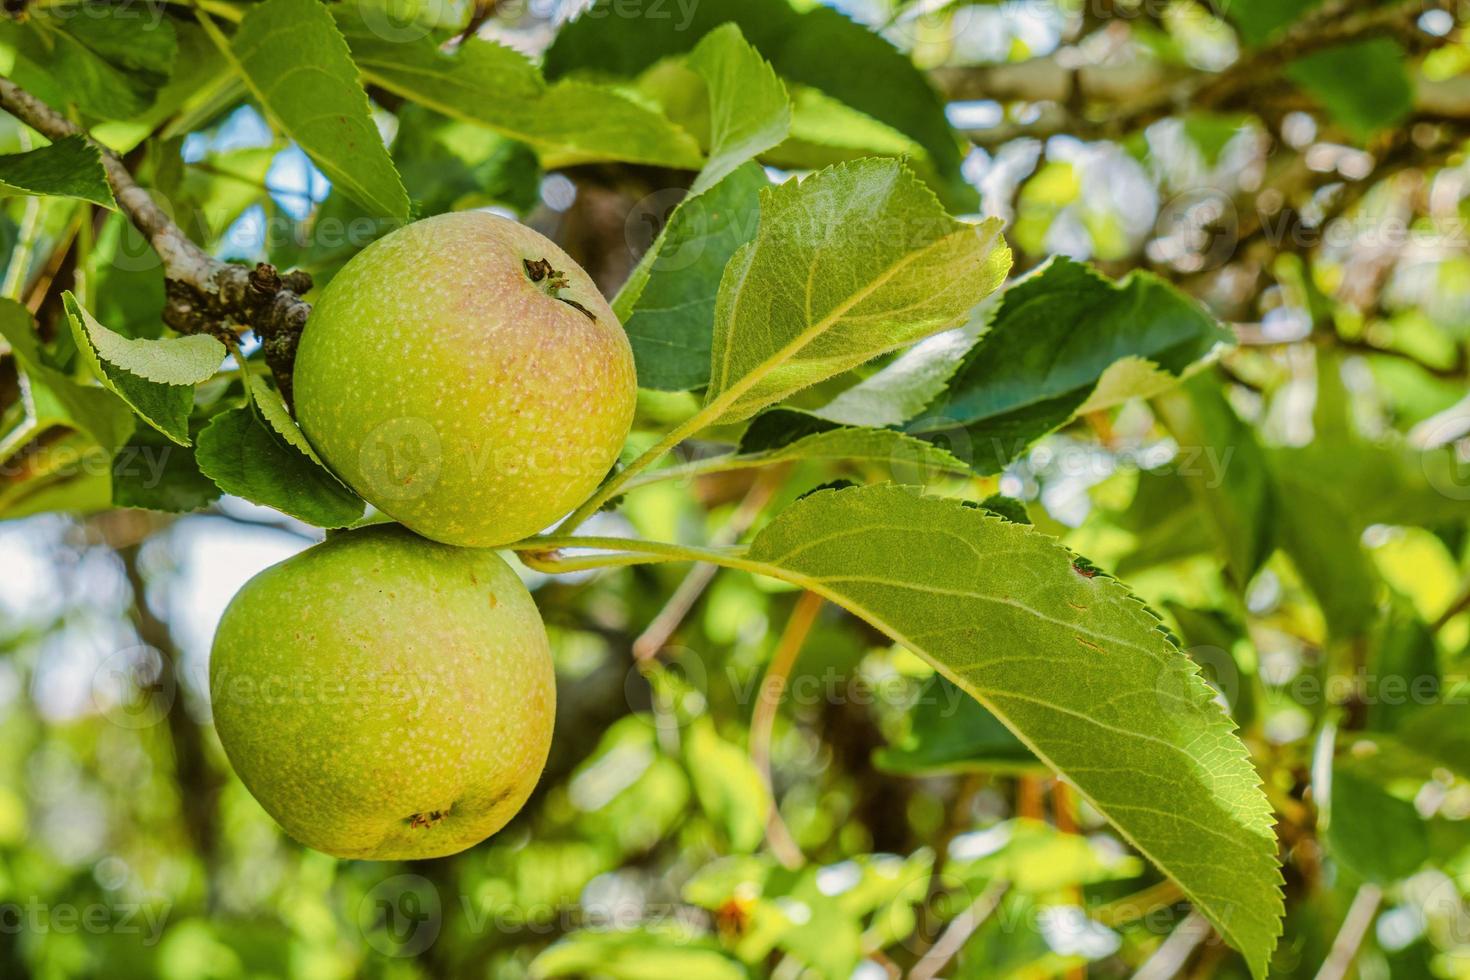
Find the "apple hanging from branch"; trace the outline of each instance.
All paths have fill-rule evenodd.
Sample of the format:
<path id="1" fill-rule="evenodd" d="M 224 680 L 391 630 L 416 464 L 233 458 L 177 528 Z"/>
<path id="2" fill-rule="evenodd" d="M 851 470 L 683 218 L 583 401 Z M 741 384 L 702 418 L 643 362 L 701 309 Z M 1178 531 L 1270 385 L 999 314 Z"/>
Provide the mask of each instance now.
<path id="1" fill-rule="evenodd" d="M 631 348 L 622 327 L 588 275 L 556 245 L 529 227 L 486 212 L 459 212 L 430 218 L 399 229 L 356 255 L 328 285 L 307 322 L 295 363 L 296 413 L 304 431 L 326 462 L 364 499 L 423 536 L 455 545 L 485 547 L 507 544 L 546 528 L 589 496 L 616 460 L 632 422 L 637 386 Z"/>
<path id="2" fill-rule="evenodd" d="M 547 637 L 535 603 L 512 569 L 494 551 L 457 548 L 425 540 L 398 526 L 380 525 L 342 533 L 258 574 L 232 600 L 217 631 L 210 662 L 210 687 L 216 727 L 231 764 L 251 793 L 294 839 L 337 857 L 388 860 L 438 857 L 469 848 L 501 828 L 523 806 L 541 773 L 554 729 L 555 681 Z"/>

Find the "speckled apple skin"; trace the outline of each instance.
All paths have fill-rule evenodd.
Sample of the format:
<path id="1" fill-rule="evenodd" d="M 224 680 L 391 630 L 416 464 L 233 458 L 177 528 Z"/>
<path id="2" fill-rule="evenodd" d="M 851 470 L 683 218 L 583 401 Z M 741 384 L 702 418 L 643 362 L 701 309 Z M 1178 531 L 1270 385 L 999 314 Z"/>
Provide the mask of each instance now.
<path id="1" fill-rule="evenodd" d="M 637 383 L 631 349 L 623 328 L 588 275 L 549 239 L 514 221 L 485 212 L 458 212 L 428 218 L 392 232 L 354 256 L 327 286 L 306 325 L 295 363 L 295 414 L 318 453 L 363 499 L 428 538 L 462 546 L 487 547 L 509 543 L 544 529 L 589 497 L 617 459 L 634 415 Z M 524 262 L 545 259 L 568 280 L 556 298 L 528 275 Z"/>
<path id="2" fill-rule="evenodd" d="M 523 805 L 543 770 L 553 731 L 555 684 L 547 637 L 535 604 L 515 573 L 493 552 L 434 544 L 392 524 L 343 533 L 258 574 L 231 600 L 217 632 L 209 666 L 214 723 L 229 760 L 246 787 L 288 834 L 305 845 L 338 857 L 389 860 L 438 857 L 469 848 L 500 829 Z"/>

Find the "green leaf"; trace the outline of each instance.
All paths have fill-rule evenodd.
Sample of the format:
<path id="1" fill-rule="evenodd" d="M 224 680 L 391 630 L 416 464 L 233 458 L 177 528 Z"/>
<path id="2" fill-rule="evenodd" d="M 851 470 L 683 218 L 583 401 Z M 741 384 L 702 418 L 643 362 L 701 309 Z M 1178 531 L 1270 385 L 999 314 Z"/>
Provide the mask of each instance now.
<path id="1" fill-rule="evenodd" d="M 1287 75 L 1318 99 L 1335 119 L 1361 140 L 1380 130 L 1396 125 L 1409 115 L 1413 107 L 1413 84 L 1409 76 L 1406 54 L 1395 40 L 1379 38 L 1336 47 L 1307 56 L 1288 66 Z"/>
<path id="2" fill-rule="evenodd" d="M 791 122 L 791 107 L 783 85 L 768 62 L 746 42 L 735 24 L 725 24 L 705 36 L 690 55 L 689 66 L 705 80 L 709 94 L 711 123 L 711 147 L 708 161 L 691 188 L 691 193 L 698 194 L 714 186 L 743 163 L 774 147 L 786 138 Z"/>
<path id="3" fill-rule="evenodd" d="M 34 455 L 10 458 L 0 473 L 0 518 L 13 519 L 40 513 L 62 511 L 83 514 L 106 510 L 110 505 L 110 482 L 106 454 L 86 432 L 73 431 L 46 432 L 44 444 L 37 443 L 38 452 Z"/>
<path id="4" fill-rule="evenodd" d="M 797 460 L 855 461 L 891 468 L 894 482 L 921 483 L 935 475 L 943 473 L 960 474 L 968 471 L 968 464 L 940 447 L 890 429 L 842 426 L 813 414 L 794 409 L 775 408 L 758 415 L 744 433 L 736 454 L 727 458 L 724 467 L 731 469 Z"/>
<path id="5" fill-rule="evenodd" d="M 759 191 L 769 185 L 763 169 L 749 160 L 782 140 L 790 124 L 790 106 L 783 86 L 768 64 L 743 39 L 736 25 L 728 24 L 708 34 L 689 58 L 691 66 L 705 82 L 711 119 L 711 158 L 693 184 L 690 195 L 680 202 L 616 297 L 612 306 L 623 321 L 633 347 L 641 386 L 661 390 L 685 390 L 702 386 L 708 382 L 714 311 L 723 270 L 738 247 L 753 239 L 759 220 Z"/>
<path id="6" fill-rule="evenodd" d="M 166 300 L 164 275 L 161 261 L 151 245 L 123 213 L 108 214 L 96 237 L 93 253 L 92 304 L 95 318 L 129 337 L 158 337 L 163 331 L 162 313 Z"/>
<path id="7" fill-rule="evenodd" d="M 193 449 L 177 445 L 151 428 L 141 428 L 114 455 L 111 466 L 112 486 L 112 505 L 119 507 L 134 507 L 173 513 L 185 513 L 202 509 L 221 496 L 219 487 L 199 470 Z"/>
<path id="8" fill-rule="evenodd" d="M 1427 705 L 1417 704 L 1405 707 L 1404 718 L 1397 731 L 1398 738 L 1410 749 L 1449 769 L 1462 778 L 1470 778 L 1470 710 L 1466 707 L 1470 698 L 1470 689 L 1462 683 L 1446 694 L 1441 702 Z M 1422 688 L 1418 696 L 1424 697 Z"/>
<path id="9" fill-rule="evenodd" d="M 44 362 L 33 319 L 26 307 L 9 299 L 0 299 L 0 335 L 7 343 L 17 371 L 23 416 L 0 439 L 0 513 L 6 519 L 52 510 L 88 513 L 106 508 L 110 502 L 109 457 L 134 428 L 134 415 L 118 397 L 103 388 L 82 386 Z"/>
<path id="10" fill-rule="evenodd" d="M 1000 718 L 1042 761 L 1065 778 L 1141 852 L 1174 880 L 1261 977 L 1281 929 L 1282 899 L 1271 811 L 1243 746 L 1193 663 L 1175 647 L 1153 614 L 1117 581 L 1078 565 L 1076 558 L 1044 535 L 955 501 L 923 496 L 910 488 L 883 485 L 813 493 L 786 509 L 755 537 L 741 566 L 810 589 L 845 607 L 915 652 Z"/>
<path id="11" fill-rule="evenodd" d="M 250 396 L 264 422 L 289 446 L 306 457 L 318 466 L 326 469 L 325 465 L 316 453 L 303 432 L 292 417 L 280 394 L 256 374 L 249 377 Z"/>
<path id="12" fill-rule="evenodd" d="M 1382 787 L 1339 763 L 1334 767 L 1331 777 L 1330 805 L 1325 815 L 1325 831 L 1322 835 L 1328 853 L 1361 877 L 1380 884 L 1388 884 L 1408 876 L 1419 868 L 1429 856 L 1425 827 L 1413 803 L 1393 796 Z"/>
<path id="13" fill-rule="evenodd" d="M 750 162 L 738 168 L 704 193 L 681 202 L 614 302 L 632 344 L 640 387 L 662 390 L 689 390 L 708 383 L 716 303 L 723 271 L 736 250 L 755 236 L 759 220 L 760 190 L 770 185 L 762 168 Z"/>
<path id="14" fill-rule="evenodd" d="M 189 445 L 188 418 L 193 404 L 194 386 L 216 373 L 226 353 L 222 343 L 206 335 L 160 339 L 126 338 L 96 321 L 79 303 L 71 292 L 63 293 L 63 302 L 79 352 L 102 384 L 123 399 L 145 421 L 180 445 Z"/>
<path id="15" fill-rule="evenodd" d="M 90 129 L 90 135 L 101 144 L 120 154 L 130 152 L 156 133 L 167 139 L 206 125 L 219 114 L 237 103 L 244 94 L 244 85 L 223 53 L 201 24 L 181 18 L 167 18 L 176 39 L 176 53 L 167 82 L 158 87 L 145 111 L 126 118 L 99 123 Z"/>
<path id="16" fill-rule="evenodd" d="M 1243 39 L 1252 46 L 1259 45 L 1279 29 L 1293 22 L 1310 9 L 1319 5 L 1323 0 L 1234 0 L 1226 10 L 1239 29 Z"/>
<path id="17" fill-rule="evenodd" d="M 616 980 L 746 980 L 748 973 L 742 966 L 725 955 L 713 940 L 682 931 L 652 927 L 613 931 L 576 930 L 539 954 L 531 964 L 530 975 L 538 980 L 543 978 L 596 976 Z"/>
<path id="18" fill-rule="evenodd" d="M 1364 634 L 1378 617 L 1377 600 L 1381 581 L 1361 543 L 1361 534 L 1365 527 L 1358 514 L 1347 506 L 1311 465 L 1321 454 L 1309 450 L 1279 449 L 1271 451 L 1269 459 L 1276 488 L 1277 526 L 1282 547 L 1317 600 L 1333 636 L 1342 640 Z"/>
<path id="19" fill-rule="evenodd" d="M 684 742 L 685 762 L 697 797 L 703 810 L 722 830 L 732 850 L 741 853 L 753 852 L 763 840 L 771 803 L 770 795 L 761 776 L 745 751 L 721 738 L 708 718 L 699 718 L 689 728 Z"/>
<path id="20" fill-rule="evenodd" d="M 210 155 L 185 167 L 178 191 L 174 196 L 176 206 L 188 208 L 188 213 L 176 215 L 175 220 L 198 241 L 211 242 L 224 235 L 232 224 L 251 206 L 269 203 L 268 174 L 281 149 L 277 144 L 260 147 L 246 147 Z"/>
<path id="21" fill-rule="evenodd" d="M 1253 429 L 1237 416 L 1213 375 L 1200 375 L 1155 400 L 1155 408 L 1181 449 L 1174 468 L 1203 510 L 1218 550 L 1225 556 L 1227 570 L 1236 588 L 1243 591 L 1275 547 L 1277 498 L 1265 453 Z"/>
<path id="22" fill-rule="evenodd" d="M 1470 740 L 1470 714 L 1459 704 L 1447 711 L 1442 707 L 1428 705 L 1440 696 L 1442 680 L 1434 634 L 1418 615 L 1411 602 L 1395 592 L 1390 598 L 1388 613 L 1381 621 L 1375 637 L 1369 664 L 1378 688 L 1368 705 L 1368 728 L 1380 731 L 1394 731 L 1407 725 L 1412 729 L 1410 739 L 1421 752 L 1443 759 L 1464 773 L 1470 770 Z M 1464 732 L 1462 744 L 1456 745 L 1456 730 Z"/>
<path id="23" fill-rule="evenodd" d="M 268 0 L 249 9 L 232 41 L 232 49 L 250 91 L 279 127 L 300 145 L 334 185 L 371 212 L 401 223 L 409 219 L 409 200 L 376 127 L 367 98 L 344 41 L 329 11 L 319 0 Z"/>
<path id="24" fill-rule="evenodd" d="M 23 194 L 77 198 L 111 208 L 116 206 L 103 169 L 99 150 L 82 136 L 69 136 L 43 147 L 21 153 L 0 155 L 0 191 L 11 191 Z"/>
<path id="25" fill-rule="evenodd" d="M 106 452 L 110 452 L 128 438 L 135 425 L 135 414 L 117 396 L 103 388 L 77 384 L 65 375 L 38 363 L 22 364 L 23 377 L 22 390 L 28 416 L 35 424 L 33 436 L 54 425 L 68 426 L 84 432 Z"/>
<path id="26" fill-rule="evenodd" d="M 388 38 L 365 23 L 361 9 L 340 4 L 335 11 L 356 63 L 365 78 L 387 90 L 452 117 L 483 125 L 535 147 L 547 169 L 594 161 L 619 161 L 696 169 L 704 160 L 694 139 L 661 115 L 606 86 L 570 81 L 548 86 L 535 67 L 520 53 L 479 38 L 467 38 L 452 54 L 442 50 L 435 37 L 426 35 L 408 39 Z"/>
<path id="27" fill-rule="evenodd" d="M 787 169 L 815 169 L 863 156 L 891 156 L 905 158 L 931 186 L 942 186 L 944 180 L 936 174 L 925 147 L 892 126 L 879 121 L 810 86 L 793 85 L 791 89 L 792 115 L 789 138 L 763 156 L 768 163 Z M 962 201 L 956 207 L 965 207 Z"/>
<path id="28" fill-rule="evenodd" d="M 198 468 L 225 492 L 270 507 L 317 527 L 338 528 L 355 523 L 363 515 L 363 503 L 292 439 L 277 433 L 275 426 L 280 420 L 269 421 L 266 416 L 275 416 L 276 410 L 259 399 L 253 403 L 218 414 L 198 436 L 196 455 Z"/>
<path id="29" fill-rule="evenodd" d="M 786 0 L 707 0 L 670 10 L 667 17 L 622 16 L 619 0 L 600 0 L 561 30 L 546 55 L 544 69 L 548 78 L 556 79 L 574 72 L 600 73 L 632 78 L 664 58 L 685 53 L 709 32 L 726 23 L 736 23 L 745 38 L 788 83 L 810 86 L 903 134 L 923 147 L 937 175 L 937 186 L 951 209 L 973 210 L 978 196 L 962 177 L 960 142 L 946 118 L 943 102 L 911 60 L 878 35 L 824 4 L 798 11 Z"/>
<path id="30" fill-rule="evenodd" d="M 933 194 L 896 160 L 871 159 L 837 166 L 762 192 L 760 226 L 755 238 L 738 250 L 725 270 L 717 303 L 711 377 L 705 404 L 712 421 L 738 421 L 810 385 L 857 366 L 877 356 L 963 322 L 975 306 L 1002 282 L 1011 257 L 1000 236 L 998 219 L 974 226 L 948 217 Z"/>
<path id="31" fill-rule="evenodd" d="M 1002 293 L 989 320 L 989 328 L 950 379 L 948 391 L 907 427 L 914 434 L 969 443 L 977 472 L 996 472 L 1034 441 L 1082 412 L 1104 408 L 1132 397 L 1147 397 L 1171 386 L 1219 345 L 1232 341 L 1232 335 L 1196 303 L 1157 277 L 1139 271 L 1115 284 L 1083 264 L 1058 256 Z"/>
<path id="32" fill-rule="evenodd" d="M 67 293 L 67 311 L 77 318 L 94 353 L 109 364 L 151 382 L 174 386 L 191 386 L 207 380 L 217 372 L 227 353 L 223 344 L 213 337 L 205 334 L 160 339 L 130 338 L 111 330 L 97 321 L 81 307 L 73 294 Z"/>
<path id="33" fill-rule="evenodd" d="M 397 110 L 398 125 L 391 152 L 410 195 L 420 212 L 429 214 L 500 203 L 523 215 L 539 203 L 542 171 L 533 149 L 525 144 L 506 137 L 482 125 L 452 119 L 418 105 L 408 104 Z"/>
<path id="34" fill-rule="evenodd" d="M 1373 38 L 1314 52 L 1289 64 L 1286 76 L 1319 99 L 1335 119 L 1360 139 L 1399 122 L 1412 110 L 1413 92 L 1404 51 L 1397 42 L 1387 38 Z M 1321 6 L 1322 0 L 1234 0 L 1227 9 L 1248 45 L 1259 46 L 1306 13 Z"/>
<path id="35" fill-rule="evenodd" d="M 1130 855 L 1122 855 L 1080 834 L 1063 832 L 1043 821 L 1019 818 L 998 825 L 992 830 L 1006 842 L 995 852 L 947 869 L 967 881 L 987 882 L 997 879 L 1010 882 L 1015 889 L 1028 894 L 1044 895 L 1083 885 L 1137 878 L 1142 871 L 1139 861 Z"/>
<path id="36" fill-rule="evenodd" d="M 132 413 L 124 403 L 107 390 L 79 385 L 43 362 L 33 319 L 28 309 L 14 300 L 0 298 L 0 334 L 10 346 L 19 366 L 27 415 L 34 425 L 24 438 L 31 438 L 53 425 L 64 424 L 83 430 L 106 452 L 110 452 L 126 440 L 134 425 Z"/>
<path id="37" fill-rule="evenodd" d="M 1035 755 L 992 713 L 941 674 L 935 673 L 924 685 L 915 704 L 907 711 L 908 729 L 903 737 L 874 754 L 874 765 L 885 771 L 906 776 L 922 776 L 958 772 L 1032 772 L 1045 769 Z"/>
<path id="38" fill-rule="evenodd" d="M 1139 570 L 1173 562 L 1212 550 L 1216 544 L 1215 536 L 1188 484 L 1175 468 L 1166 466 L 1155 470 L 1139 470 L 1135 494 L 1127 510 L 1112 516 L 1112 523 L 1135 536 L 1134 548 L 1116 564 L 1115 572 L 1125 578 Z"/>
<path id="39" fill-rule="evenodd" d="M 102 2 L 35 5 L 22 29 L 18 56 L 37 65 L 56 82 L 60 95 L 87 114 L 107 119 L 126 119 L 145 111 L 173 72 L 179 42 L 172 22 L 161 9 L 132 7 Z M 22 70 L 15 80 L 24 86 L 29 80 Z"/>
<path id="40" fill-rule="evenodd" d="M 969 325 L 932 336 L 900 354 L 882 368 L 837 396 L 826 405 L 813 411 L 817 415 L 843 424 L 871 426 L 899 426 L 913 418 L 941 394 L 960 365 L 967 351 L 974 346 L 982 325 L 973 321 Z"/>
<path id="41" fill-rule="evenodd" d="M 1318 481 L 1318 492 L 1331 495 L 1345 512 L 1353 514 L 1360 525 L 1383 524 L 1426 526 L 1463 521 L 1470 516 L 1470 467 L 1457 458 L 1452 445 L 1424 451 L 1413 450 L 1391 434 L 1379 441 L 1319 439 L 1290 453 L 1291 464 L 1311 472 Z"/>

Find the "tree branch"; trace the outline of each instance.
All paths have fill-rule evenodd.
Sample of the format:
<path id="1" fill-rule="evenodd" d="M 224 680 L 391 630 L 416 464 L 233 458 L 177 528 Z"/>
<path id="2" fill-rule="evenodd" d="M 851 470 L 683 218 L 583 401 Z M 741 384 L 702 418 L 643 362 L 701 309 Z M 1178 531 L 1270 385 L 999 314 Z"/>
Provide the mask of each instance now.
<path id="1" fill-rule="evenodd" d="M 640 662 L 651 659 L 659 653 L 703 594 L 718 570 L 718 565 L 696 564 L 686 575 L 666 604 L 632 644 L 634 658 Z M 727 524 L 711 538 L 711 546 L 722 547 L 735 545 L 756 520 L 779 486 L 786 472 L 785 468 L 778 467 L 764 472 L 754 482 Z"/>
<path id="2" fill-rule="evenodd" d="M 1086 138 L 1116 136 L 1141 128 L 1181 109 L 1226 108 L 1255 103 L 1254 96 L 1275 87 L 1280 71 L 1297 59 L 1344 44 L 1380 37 L 1415 38 L 1420 45 L 1442 43 L 1437 39 L 1416 37 L 1415 19 L 1427 8 L 1423 3 L 1400 2 L 1360 10 L 1361 0 L 1343 0 L 1325 5 L 1218 73 L 1187 73 L 1157 61 L 1136 57 L 1109 63 L 1089 62 L 1082 48 L 1066 47 L 1052 54 L 1020 62 L 984 66 L 939 68 L 929 76 L 947 100 L 991 99 L 1003 102 L 1037 102 L 1065 106 L 1107 105 L 1110 110 L 1105 117 L 1066 111 L 1053 112 L 1023 127 L 998 127 L 1007 138 L 1025 136 L 1045 137 L 1063 132 Z M 1419 112 L 1451 118 L 1470 117 L 1470 85 L 1421 80 L 1416 87 L 1415 104 Z M 993 144 L 998 141 L 990 130 L 966 133 L 979 144 Z M 1442 7 L 1440 0 L 1433 0 L 1428 7 Z"/>
<path id="3" fill-rule="evenodd" d="M 795 604 L 760 685 L 750 724 L 749 749 L 753 764 L 762 777 L 771 799 L 771 808 L 767 823 L 767 840 L 773 853 L 784 867 L 795 870 L 803 865 L 805 857 L 781 816 L 771 772 L 770 751 L 776 716 L 791 673 L 824 603 L 823 597 L 809 591 L 803 591 Z"/>
<path id="4" fill-rule="evenodd" d="M 1003 879 L 997 879 L 992 881 L 960 915 L 956 916 L 936 942 L 914 965 L 908 975 L 911 980 L 932 980 L 964 946 L 974 933 L 989 917 L 999 905 L 1009 887 L 1009 883 Z"/>
<path id="5" fill-rule="evenodd" d="M 1133 976 L 1133 980 L 1167 980 L 1177 976 L 1202 943 L 1209 939 L 1213 933 L 1212 925 L 1196 910 L 1192 910 Z"/>
<path id="6" fill-rule="evenodd" d="M 1352 901 L 1340 930 L 1332 945 L 1328 956 L 1316 976 L 1316 980 L 1342 980 L 1351 968 L 1366 937 L 1375 920 L 1383 899 L 1382 890 L 1374 884 L 1366 883 L 1359 888 Z"/>
<path id="7" fill-rule="evenodd" d="M 1362 0 L 1337 0 L 1308 13 L 1270 43 L 1256 50 L 1189 92 L 1190 105 L 1224 106 L 1252 88 L 1272 84 L 1278 73 L 1300 58 L 1346 44 L 1381 37 L 1402 37 L 1413 32 L 1415 23 L 1425 10 L 1439 5 L 1434 2 L 1427 3 L 1402 1 L 1363 8 Z"/>
<path id="8" fill-rule="evenodd" d="M 106 177 L 121 210 L 148 240 L 162 261 L 166 282 L 166 301 L 162 316 L 166 324 L 179 333 L 216 333 L 251 328 L 261 340 L 265 357 L 285 398 L 291 400 L 291 367 L 300 334 L 312 307 L 300 297 L 313 285 L 309 274 L 297 270 L 283 275 L 266 262 L 252 267 L 218 261 L 192 242 L 134 178 L 120 159 L 56 110 L 6 78 L 0 76 L 0 107 L 52 141 L 71 136 L 83 136 L 98 149 Z"/>

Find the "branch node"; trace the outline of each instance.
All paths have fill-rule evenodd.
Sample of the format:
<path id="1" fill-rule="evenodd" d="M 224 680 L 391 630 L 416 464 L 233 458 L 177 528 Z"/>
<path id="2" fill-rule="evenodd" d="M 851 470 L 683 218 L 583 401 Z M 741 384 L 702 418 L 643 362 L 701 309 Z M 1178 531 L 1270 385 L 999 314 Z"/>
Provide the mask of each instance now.
<path id="1" fill-rule="evenodd" d="M 230 341 L 242 329 L 252 329 L 260 337 L 267 361 L 288 404 L 291 400 L 292 365 L 299 337 L 311 308 L 300 296 L 312 288 L 311 275 L 298 270 L 281 275 L 269 262 L 250 268 L 216 259 L 190 240 L 135 180 L 116 154 L 94 142 L 117 204 L 148 240 L 164 263 L 166 297 L 162 317 L 167 326 L 181 334 L 206 333 Z M 11 81 L 0 76 L 0 107 L 51 140 L 77 135 L 91 139 L 69 119 Z"/>

